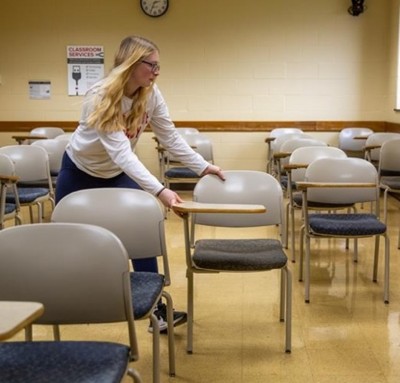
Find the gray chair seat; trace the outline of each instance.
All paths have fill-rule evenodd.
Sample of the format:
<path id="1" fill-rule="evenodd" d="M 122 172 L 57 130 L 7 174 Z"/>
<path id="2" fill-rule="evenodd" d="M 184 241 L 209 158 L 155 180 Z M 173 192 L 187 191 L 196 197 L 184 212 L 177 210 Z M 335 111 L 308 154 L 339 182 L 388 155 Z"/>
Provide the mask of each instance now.
<path id="1" fill-rule="evenodd" d="M 0 358 L 1 362 L 0 379 L 1 383 L 27 383 L 27 369 L 29 373 L 29 383 L 44 383 L 48 382 L 67 383 L 104 383 L 120 383 L 128 366 L 130 348 L 125 345 L 107 342 L 62 341 L 64 342 L 43 341 L 41 342 L 6 342 L 0 344 Z M 97 370 L 101 371 L 101 375 L 92 373 Z"/>
<path id="2" fill-rule="evenodd" d="M 377 219 L 376 215 L 370 214 L 313 214 L 309 216 L 309 224 L 311 229 L 314 234 L 320 234 L 336 236 L 368 236 L 386 233 L 386 225 Z"/>
<path id="3" fill-rule="evenodd" d="M 288 176 L 286 175 L 281 175 L 281 177 L 280 182 L 283 189 L 287 190 L 288 188 Z M 296 184 L 295 182 L 291 182 L 292 191 L 296 189 Z"/>
<path id="4" fill-rule="evenodd" d="M 66 196 L 56 205 L 51 218 L 53 222 L 80 222 L 103 227 L 113 232 L 123 243 L 131 260 L 162 256 L 163 275 L 151 272 L 130 272 L 129 277 L 131 301 L 133 305 L 133 315 L 135 320 L 150 319 L 152 329 L 157 329 L 158 321 L 152 309 L 160 302 L 161 296 L 165 298 L 167 306 L 167 316 L 173 317 L 173 304 L 171 296 L 165 291 L 165 286 L 169 284 L 169 268 L 164 227 L 165 218 L 164 211 L 156 197 L 142 190 L 123 188 L 96 188 L 77 191 Z M 153 359 L 153 382 L 161 382 L 160 364 L 161 360 L 159 331 L 153 331 L 152 341 Z M 169 371 L 171 376 L 175 376 L 175 358 L 173 320 L 167 324 Z"/>
<path id="5" fill-rule="evenodd" d="M 193 203 L 183 204 L 175 207 L 175 211 L 182 214 L 184 222 L 184 233 L 185 243 L 188 310 L 187 319 L 187 353 L 193 353 L 194 295 L 194 275 L 215 274 L 226 272 L 260 272 L 278 270 L 281 278 L 280 291 L 279 320 L 286 323 L 285 330 L 285 352 L 291 353 L 291 314 L 292 290 L 291 273 L 287 266 L 287 258 L 280 241 L 275 234 L 272 238 L 262 234 L 256 238 L 253 228 L 277 227 L 282 225 L 283 211 L 283 195 L 282 188 L 277 179 L 271 175 L 264 172 L 247 170 L 224 171 L 225 182 L 214 175 L 206 175 L 198 180 L 193 192 Z M 204 232 L 196 241 L 196 229 L 203 226 L 209 226 L 215 228 L 231 228 L 232 234 L 226 237 L 227 232 L 216 230 L 207 239 Z M 217 295 L 223 293 L 216 290 Z"/>
<path id="6" fill-rule="evenodd" d="M 170 178 L 199 178 L 199 177 L 196 172 L 186 167 L 175 167 L 171 168 L 165 172 L 165 176 L 169 177 Z"/>
<path id="7" fill-rule="evenodd" d="M 162 292 L 164 287 L 164 276 L 158 273 L 146 272 L 132 272 L 130 275 L 131 284 L 132 300 L 134 311 L 134 318 L 137 320 L 148 316 L 150 311 L 153 307 L 158 298 Z"/>
<path id="8" fill-rule="evenodd" d="M 381 184 L 390 188 L 391 189 L 400 189 L 400 177 L 383 177 L 381 180 Z"/>
<path id="9" fill-rule="evenodd" d="M 269 270 L 281 268 L 285 266 L 287 262 L 287 258 L 284 252 L 280 241 L 271 239 L 246 239 L 236 240 L 223 239 L 219 240 L 200 240 L 196 241 L 194 253 L 192 258 L 196 266 L 206 269 L 212 270 L 237 271 L 246 271 Z"/>
<path id="10" fill-rule="evenodd" d="M 34 201 L 38 198 L 46 195 L 49 194 L 49 189 L 45 188 L 27 187 L 18 187 L 18 193 L 19 199 L 21 204 L 30 203 Z M 15 203 L 15 196 L 12 194 L 7 194 L 6 201 L 9 203 Z"/>
<path id="11" fill-rule="evenodd" d="M 5 214 L 9 214 L 15 211 L 16 209 L 16 205 L 12 203 L 6 203 L 5 206 Z"/>

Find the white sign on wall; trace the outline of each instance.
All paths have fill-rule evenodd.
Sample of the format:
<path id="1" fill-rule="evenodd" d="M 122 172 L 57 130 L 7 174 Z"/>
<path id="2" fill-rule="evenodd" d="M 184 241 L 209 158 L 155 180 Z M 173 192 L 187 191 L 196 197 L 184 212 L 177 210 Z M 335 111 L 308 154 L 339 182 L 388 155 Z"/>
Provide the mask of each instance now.
<path id="1" fill-rule="evenodd" d="M 30 99 L 50 99 L 51 93 L 51 82 L 49 81 L 29 81 L 29 95 Z"/>
<path id="2" fill-rule="evenodd" d="M 104 48 L 101 46 L 67 46 L 68 83 L 68 95 L 73 96 L 79 96 L 84 95 L 89 88 L 95 83 L 104 77 Z"/>

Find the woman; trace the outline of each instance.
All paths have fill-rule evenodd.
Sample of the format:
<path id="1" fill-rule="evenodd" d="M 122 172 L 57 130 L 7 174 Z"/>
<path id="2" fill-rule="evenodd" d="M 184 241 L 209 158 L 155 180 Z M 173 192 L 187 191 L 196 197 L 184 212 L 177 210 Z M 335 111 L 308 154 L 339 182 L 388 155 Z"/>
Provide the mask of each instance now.
<path id="1" fill-rule="evenodd" d="M 182 201 L 178 194 L 162 185 L 155 176 L 153 176 L 132 151 L 146 126 L 150 125 L 160 144 L 176 158 L 200 175 L 215 174 L 224 180 L 224 177 L 220 168 L 205 161 L 200 155 L 193 151 L 177 131 L 169 115 L 167 106 L 155 82 L 160 71 L 158 47 L 152 42 L 140 36 L 130 36 L 122 40 L 114 61 L 114 65 L 108 76 L 90 89 L 85 97 L 82 114 L 78 127 L 72 136 L 65 153 L 57 181 L 56 196 L 56 203 L 69 193 L 83 189 L 105 187 L 120 187 L 142 189 L 158 197 L 163 204 L 169 208 L 174 204 Z M 156 258 L 148 258 L 143 260 L 135 260 L 133 264 L 135 271 L 159 272 Z M 160 302 L 156 314 L 159 319 L 161 331 L 166 329 L 166 316 L 165 305 Z M 186 313 L 174 311 L 174 321 L 175 325 L 186 322 Z"/>

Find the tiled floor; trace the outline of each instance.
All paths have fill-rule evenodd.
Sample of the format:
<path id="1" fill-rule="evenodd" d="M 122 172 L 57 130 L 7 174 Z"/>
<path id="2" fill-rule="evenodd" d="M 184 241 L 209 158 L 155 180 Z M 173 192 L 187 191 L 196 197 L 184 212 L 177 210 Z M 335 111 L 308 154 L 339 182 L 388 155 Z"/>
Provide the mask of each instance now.
<path id="1" fill-rule="evenodd" d="M 346 251 L 343 240 L 321 240 L 312 242 L 313 259 L 311 273 L 311 304 L 304 304 L 304 285 L 297 280 L 298 263 L 288 265 L 293 273 L 293 319 L 292 354 L 284 354 L 284 325 L 279 322 L 279 274 L 274 271 L 264 273 L 203 275 L 195 276 L 195 307 L 194 354 L 186 355 L 186 325 L 176 328 L 176 357 L 177 377 L 168 378 L 167 339 L 163 336 L 161 348 L 162 382 L 189 382 L 198 383 L 231 382 L 350 383 L 398 383 L 400 378 L 400 266 L 397 242 L 400 216 L 398 203 L 391 199 L 389 229 L 391 240 L 391 262 L 390 305 L 383 304 L 383 256 L 380 260 L 378 284 L 372 282 L 373 239 L 359 240 L 359 262 L 353 264 L 351 251 Z M 172 286 L 168 288 L 174 299 L 176 309 L 184 310 L 186 306 L 186 285 L 182 225 L 180 219 L 170 212 L 166 221 L 167 239 L 172 275 Z M 124 326 L 114 325 L 87 325 L 62 328 L 62 339 L 106 339 L 122 342 L 128 341 Z M 152 353 L 151 348 L 151 336 L 147 331 L 147 321 L 137 322 L 140 351 L 140 360 L 132 365 L 141 373 L 144 382 L 151 382 Z M 51 339 L 51 328 L 35 325 L 34 334 L 35 339 Z M 198 235 L 219 233 L 205 227 Z M 256 237 L 265 234 L 265 230 L 252 230 L 251 235 Z M 277 232 L 275 227 L 268 231 L 268 235 L 278 238 Z M 239 238 L 245 232 L 233 233 L 229 230 L 228 234 Z M 186 193 L 182 196 L 189 200 L 190 195 Z M 381 243 L 381 256 L 384 251 Z"/>

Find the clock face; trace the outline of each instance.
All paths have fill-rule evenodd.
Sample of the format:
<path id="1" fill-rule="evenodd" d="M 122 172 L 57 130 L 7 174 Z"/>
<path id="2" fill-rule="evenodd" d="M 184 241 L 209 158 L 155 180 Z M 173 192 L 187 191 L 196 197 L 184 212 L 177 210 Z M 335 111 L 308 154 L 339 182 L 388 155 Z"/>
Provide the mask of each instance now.
<path id="1" fill-rule="evenodd" d="M 158 17 L 163 15 L 167 12 L 169 4 L 169 0 L 140 0 L 141 7 L 145 14 L 152 17 Z"/>

